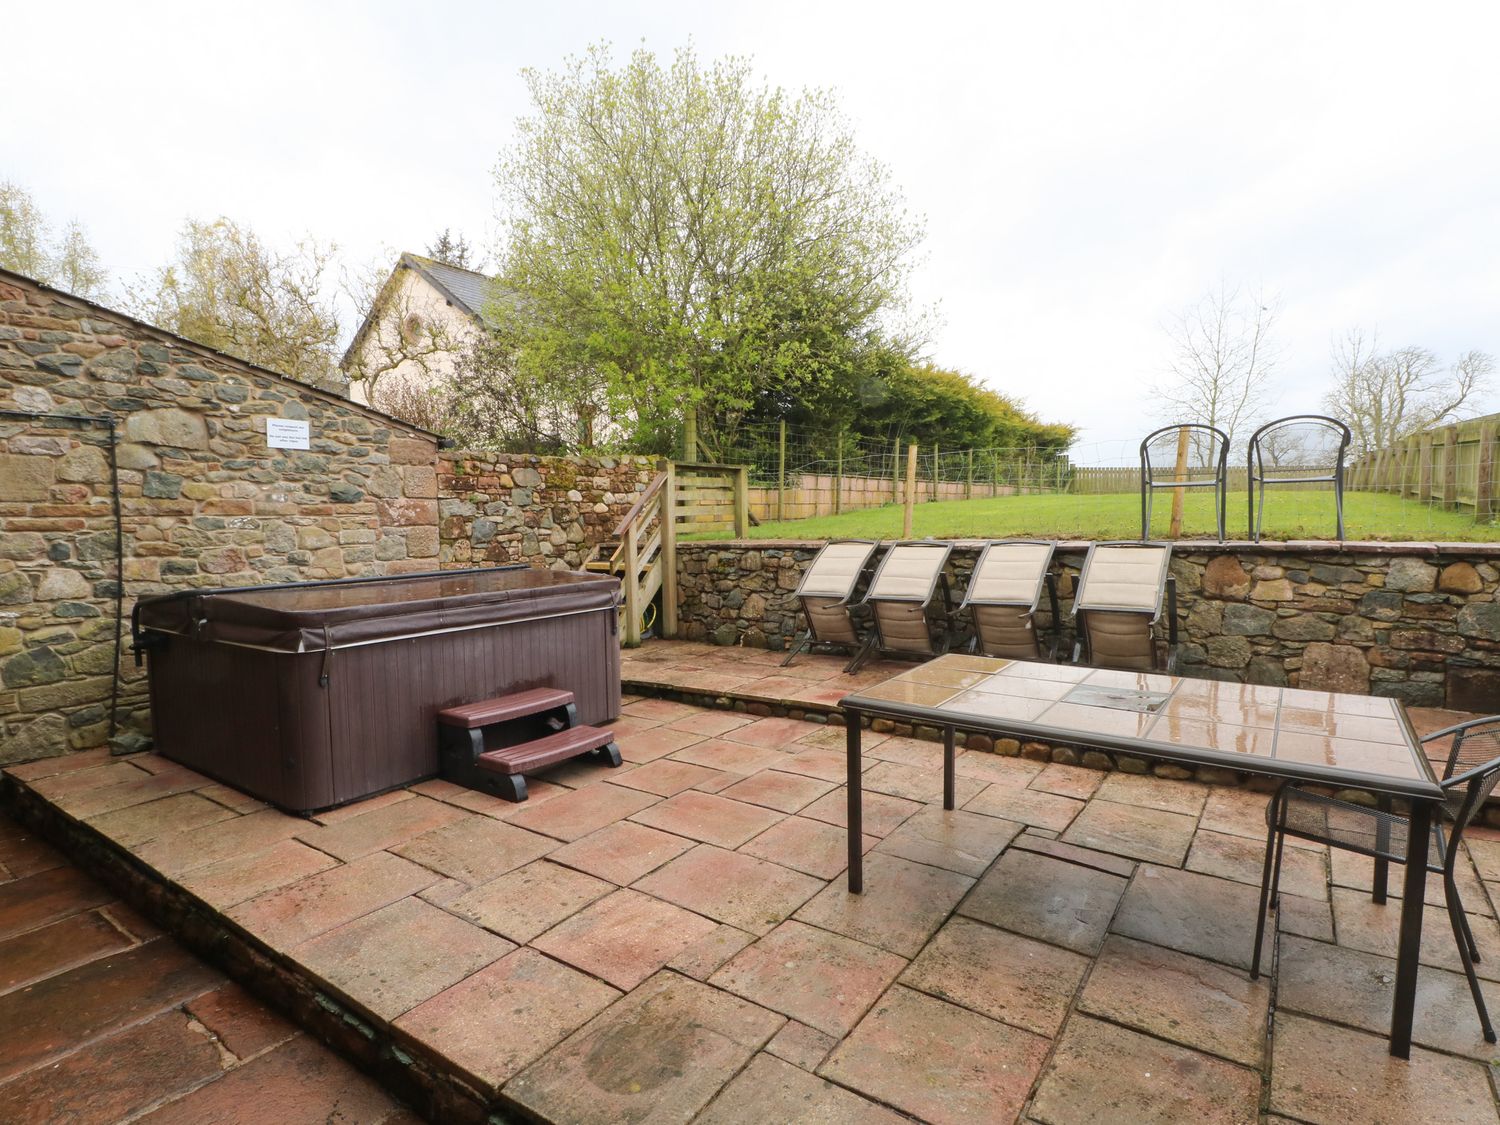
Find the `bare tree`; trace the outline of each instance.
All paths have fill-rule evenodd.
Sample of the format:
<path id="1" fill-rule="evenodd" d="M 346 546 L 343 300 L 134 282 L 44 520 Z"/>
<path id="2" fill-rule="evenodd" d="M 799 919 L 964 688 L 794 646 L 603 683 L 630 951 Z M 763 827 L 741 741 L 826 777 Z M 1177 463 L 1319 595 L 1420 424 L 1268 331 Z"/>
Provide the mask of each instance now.
<path id="1" fill-rule="evenodd" d="M 1465 353 L 1446 371 L 1433 351 L 1415 345 L 1379 352 L 1373 335 L 1367 340 L 1357 328 L 1335 344 L 1333 355 L 1333 387 L 1324 397 L 1324 409 L 1350 426 L 1356 451 L 1363 456 L 1389 446 L 1410 435 L 1457 418 L 1465 405 L 1472 403 L 1489 389 L 1495 369 L 1494 358 L 1476 349 Z"/>
<path id="2" fill-rule="evenodd" d="M 1167 421 L 1196 422 L 1215 426 L 1231 437 L 1254 426 L 1272 400 L 1269 382 L 1279 356 L 1273 337 L 1277 315 L 1276 300 L 1256 290 L 1231 289 L 1222 283 L 1180 314 L 1167 328 L 1174 348 L 1171 377 L 1153 390 Z"/>

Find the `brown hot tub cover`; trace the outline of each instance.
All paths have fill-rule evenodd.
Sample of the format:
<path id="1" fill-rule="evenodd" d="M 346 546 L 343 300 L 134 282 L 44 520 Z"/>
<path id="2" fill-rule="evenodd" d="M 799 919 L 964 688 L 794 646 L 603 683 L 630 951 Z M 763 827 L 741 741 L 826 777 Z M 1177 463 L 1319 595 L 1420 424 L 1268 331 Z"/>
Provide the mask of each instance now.
<path id="1" fill-rule="evenodd" d="M 132 618 L 137 647 L 148 653 L 154 737 L 161 753 L 283 807 L 304 812 L 343 803 L 438 773 L 435 712 L 447 707 L 537 687 L 563 688 L 575 694 L 581 723 L 609 722 L 619 710 L 618 582 L 609 576 L 513 567 L 392 577 L 174 593 L 140 601 Z"/>

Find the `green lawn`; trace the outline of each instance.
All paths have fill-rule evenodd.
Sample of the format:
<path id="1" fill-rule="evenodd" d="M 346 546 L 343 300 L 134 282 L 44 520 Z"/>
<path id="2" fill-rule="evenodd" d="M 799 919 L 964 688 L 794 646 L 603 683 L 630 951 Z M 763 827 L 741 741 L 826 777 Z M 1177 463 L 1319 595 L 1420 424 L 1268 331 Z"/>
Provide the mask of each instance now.
<path id="1" fill-rule="evenodd" d="M 913 515 L 915 537 L 961 538 L 1132 539 L 1139 535 L 1140 505 L 1138 493 L 1089 495 L 1030 495 L 918 504 Z M 1465 511 L 1446 511 L 1384 493 L 1349 493 L 1344 497 L 1347 539 L 1447 541 L 1500 541 L 1500 525 L 1476 523 Z M 903 508 L 891 506 L 793 521 L 764 523 L 749 530 L 751 538 L 899 538 L 902 532 Z M 1275 539 L 1331 539 L 1336 534 L 1331 493 L 1288 490 L 1267 494 L 1265 537 Z M 1187 496 L 1183 538 L 1214 537 L 1212 498 L 1200 492 Z M 1229 538 L 1244 538 L 1247 530 L 1246 496 L 1242 493 L 1229 496 L 1226 529 Z M 1166 537 L 1170 514 L 1170 493 L 1156 496 L 1151 530 L 1153 537 Z M 698 535 L 685 538 L 723 538 L 727 535 Z"/>

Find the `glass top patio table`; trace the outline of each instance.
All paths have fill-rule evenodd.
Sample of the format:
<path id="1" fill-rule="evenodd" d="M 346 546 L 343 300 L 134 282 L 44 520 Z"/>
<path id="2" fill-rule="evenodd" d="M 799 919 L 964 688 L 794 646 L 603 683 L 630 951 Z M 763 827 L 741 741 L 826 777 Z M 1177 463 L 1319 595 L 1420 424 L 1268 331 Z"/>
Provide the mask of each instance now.
<path id="1" fill-rule="evenodd" d="M 944 810 L 955 808 L 955 732 L 959 729 L 1047 742 L 1101 748 L 1196 765 L 1211 765 L 1303 782 L 1367 789 L 1382 795 L 1408 798 L 1410 805 L 1389 1048 L 1392 1056 L 1410 1058 L 1429 843 L 1442 792 L 1404 711 L 1394 699 L 953 654 L 930 661 L 842 699 L 847 739 L 848 890 L 863 893 L 861 720 L 872 714 L 939 728 L 944 736 Z M 1376 860 L 1376 886 L 1385 886 L 1385 860 Z"/>
<path id="2" fill-rule="evenodd" d="M 1401 706 L 1389 698 L 1182 678 L 1172 676 L 949 654 L 842 699 L 842 708 L 937 726 L 996 733 L 1045 742 L 1082 745 L 1344 787 L 1361 787 L 1396 796 L 1437 799 L 1441 794 L 1429 764 Z"/>

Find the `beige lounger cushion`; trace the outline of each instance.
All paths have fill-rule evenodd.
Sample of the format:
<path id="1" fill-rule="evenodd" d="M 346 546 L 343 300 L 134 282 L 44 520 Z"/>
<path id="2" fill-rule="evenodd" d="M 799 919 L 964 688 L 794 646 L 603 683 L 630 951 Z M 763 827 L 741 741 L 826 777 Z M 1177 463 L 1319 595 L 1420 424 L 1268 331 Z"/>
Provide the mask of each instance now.
<path id="1" fill-rule="evenodd" d="M 906 598 L 926 601 L 951 548 L 946 545 L 936 546 L 902 544 L 891 548 L 872 585 L 868 595 L 871 601 L 894 598 Z"/>
<path id="2" fill-rule="evenodd" d="M 874 543 L 858 542 L 835 542 L 827 545 L 822 549 L 805 574 L 798 592 L 803 596 L 825 596 L 841 599 L 848 596 L 875 547 Z"/>
<path id="3" fill-rule="evenodd" d="M 1093 664 L 1114 669 L 1151 671 L 1155 668 L 1152 628 L 1149 615 L 1136 611 L 1118 612 L 1092 610 L 1084 612 L 1084 622 L 1089 642 L 1089 654 Z"/>
<path id="4" fill-rule="evenodd" d="M 883 648 L 889 651 L 924 655 L 935 654 L 924 605 L 917 602 L 897 602 L 886 601 L 871 603 Z"/>
<path id="5" fill-rule="evenodd" d="M 1011 659 L 1034 660 L 1039 656 L 1039 647 L 1029 608 L 1024 605 L 978 605 L 971 603 L 970 610 L 978 638 L 978 650 L 981 655 Z"/>
<path id="6" fill-rule="evenodd" d="M 971 605 L 978 603 L 1031 606 L 1035 604 L 1052 550 L 1051 544 L 1042 543 L 997 543 L 990 546 L 983 556 L 982 567 L 972 575 L 967 599 Z"/>
<path id="7" fill-rule="evenodd" d="M 1153 616 L 1159 604 L 1170 553 L 1167 548 L 1145 547 L 1097 546 L 1089 558 L 1083 584 L 1079 591 L 1076 606 L 1079 610 L 1099 608 L 1140 611 Z"/>
<path id="8" fill-rule="evenodd" d="M 813 638 L 822 643 L 856 645 L 858 640 L 850 614 L 841 597 L 811 597 L 803 596 L 802 603 Z"/>

